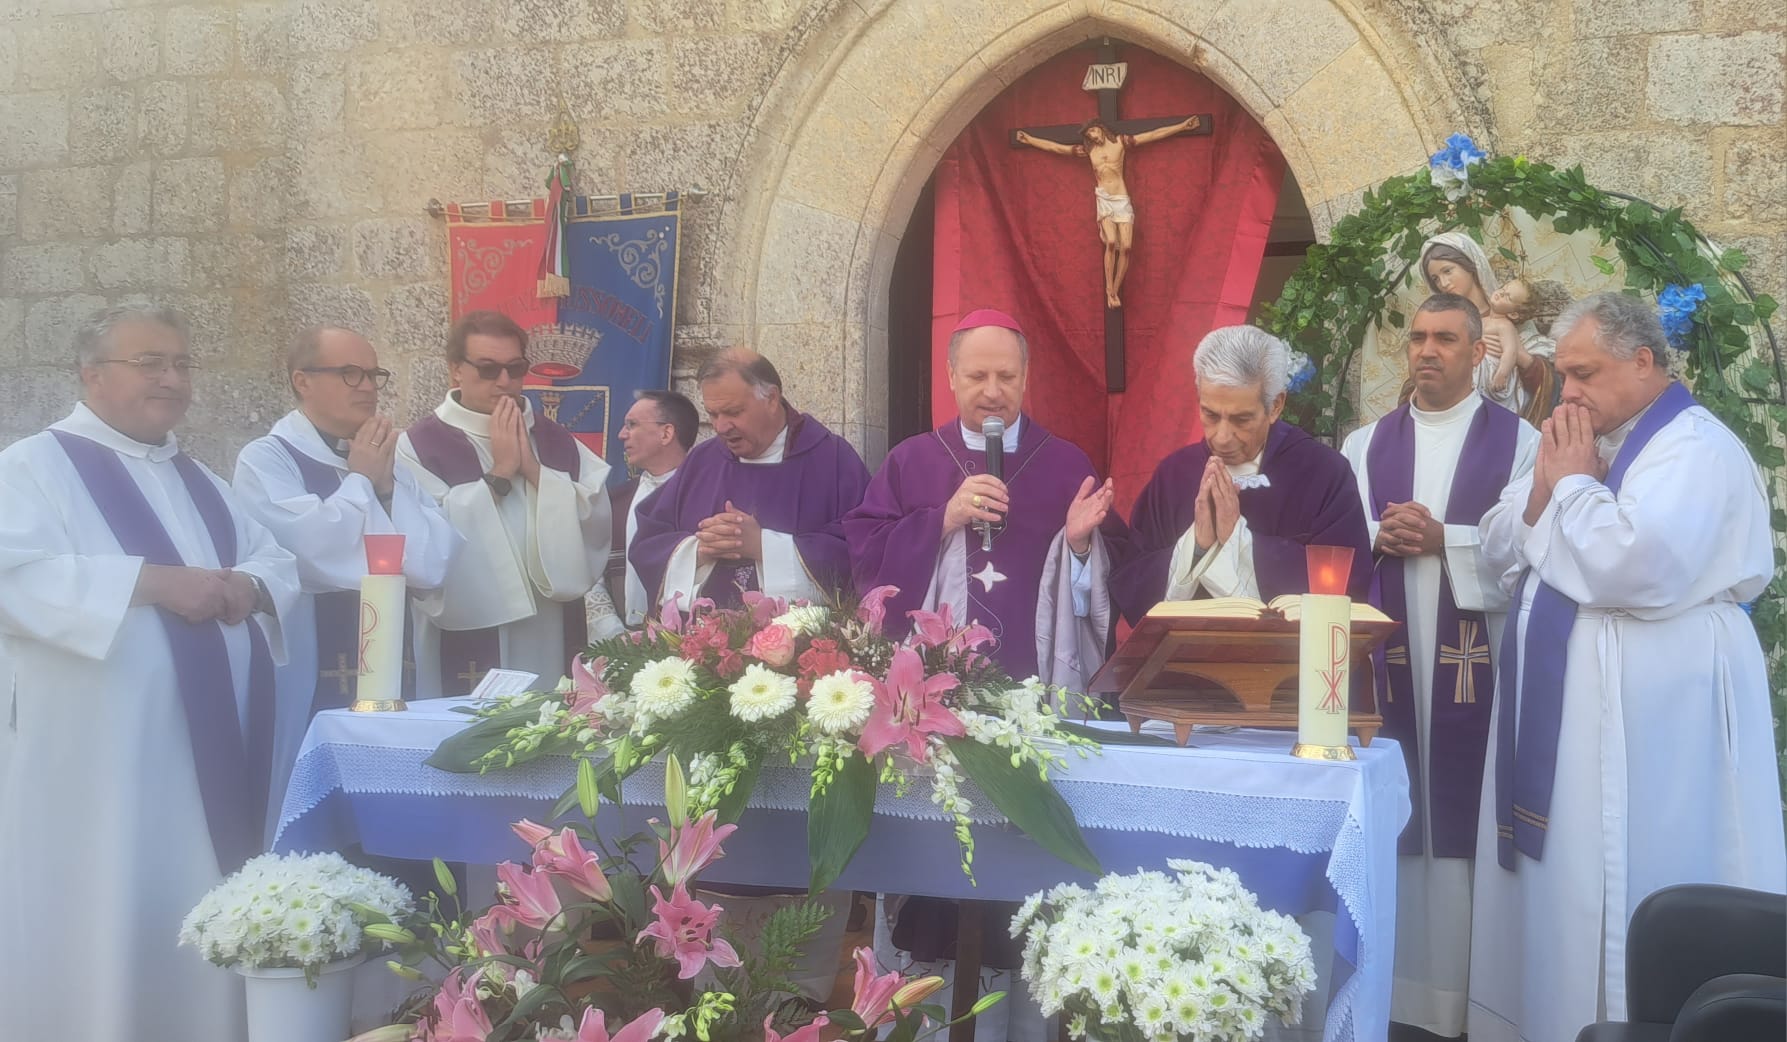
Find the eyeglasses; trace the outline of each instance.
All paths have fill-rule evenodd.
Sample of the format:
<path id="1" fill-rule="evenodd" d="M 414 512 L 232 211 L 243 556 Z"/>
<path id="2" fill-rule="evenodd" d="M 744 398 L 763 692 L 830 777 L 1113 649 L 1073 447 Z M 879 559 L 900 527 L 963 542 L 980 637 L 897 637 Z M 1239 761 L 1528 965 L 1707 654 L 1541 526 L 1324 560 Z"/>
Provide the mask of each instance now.
<path id="1" fill-rule="evenodd" d="M 375 389 L 382 390 L 387 386 L 393 374 L 389 370 L 382 368 L 367 369 L 353 364 L 336 366 L 301 367 L 300 371 L 308 373 L 337 373 L 349 388 L 358 388 L 370 377 Z"/>
<path id="2" fill-rule="evenodd" d="M 666 426 L 670 424 L 665 421 L 638 421 L 631 419 L 625 419 L 622 425 L 622 430 L 636 430 L 645 426 Z"/>
<path id="3" fill-rule="evenodd" d="M 479 362 L 466 359 L 463 363 L 474 368 L 482 380 L 493 382 L 505 374 L 512 379 L 519 380 L 528 374 L 531 363 L 525 357 L 509 363 Z"/>
<path id="4" fill-rule="evenodd" d="M 146 355 L 134 358 L 114 359 L 98 359 L 94 364 L 121 364 L 130 365 L 146 376 L 158 376 L 166 373 L 170 368 L 183 376 L 190 376 L 193 371 L 201 368 L 200 364 L 191 358 L 183 357 L 170 358 L 162 355 Z"/>

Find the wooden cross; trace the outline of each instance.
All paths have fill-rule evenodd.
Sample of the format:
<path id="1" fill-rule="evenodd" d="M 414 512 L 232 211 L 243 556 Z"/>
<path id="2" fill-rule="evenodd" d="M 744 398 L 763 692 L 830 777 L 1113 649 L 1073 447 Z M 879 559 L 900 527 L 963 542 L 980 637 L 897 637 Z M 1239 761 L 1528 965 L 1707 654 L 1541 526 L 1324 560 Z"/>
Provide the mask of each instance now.
<path id="1" fill-rule="evenodd" d="M 1478 642 L 1479 623 L 1471 620 L 1459 620 L 1459 641 L 1457 646 L 1442 645 L 1440 659 L 1442 664 L 1453 665 L 1457 668 L 1454 699 L 1455 704 L 1472 704 L 1476 702 L 1474 687 L 1473 667 L 1478 664 L 1489 665 L 1490 657 L 1487 645 Z"/>
<path id="2" fill-rule="evenodd" d="M 358 670 L 349 666 L 348 657 L 345 653 L 337 654 L 337 668 L 320 671 L 320 678 L 325 680 L 334 679 L 339 683 L 339 695 L 348 696 L 352 694 L 349 684 L 349 678 L 357 678 Z"/>
<path id="3" fill-rule="evenodd" d="M 1183 121 L 1188 115 L 1125 119 L 1119 116 L 1119 96 L 1126 68 L 1119 70 L 1117 45 L 1107 37 L 1097 44 L 1097 63 L 1089 69 L 1085 87 L 1098 95 L 1098 118 L 1111 128 L 1113 133 L 1133 135 Z M 1124 391 L 1126 383 L 1123 309 L 1106 307 L 1105 312 L 1105 355 L 1107 391 L 1112 393 Z M 1008 132 L 1009 145 L 1014 148 L 1024 147 L 1016 139 L 1021 130 L 1033 137 L 1071 146 L 1081 144 L 1081 124 L 1059 124 L 1047 126 L 1014 128 Z M 1186 133 L 1193 135 L 1210 135 L 1213 131 L 1213 116 L 1203 113 L 1198 127 Z"/>
<path id="4" fill-rule="evenodd" d="M 457 673 L 456 678 L 467 682 L 469 690 L 475 687 L 477 682 L 483 677 L 485 671 L 480 670 L 475 660 L 468 661 L 466 672 Z"/>

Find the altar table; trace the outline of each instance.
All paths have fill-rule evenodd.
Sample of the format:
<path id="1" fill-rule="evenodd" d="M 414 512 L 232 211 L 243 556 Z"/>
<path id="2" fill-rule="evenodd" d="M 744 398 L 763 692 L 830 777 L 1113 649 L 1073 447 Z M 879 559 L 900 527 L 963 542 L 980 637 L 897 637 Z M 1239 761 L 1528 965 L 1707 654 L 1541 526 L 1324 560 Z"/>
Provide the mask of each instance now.
<path id="1" fill-rule="evenodd" d="M 1324 1042 L 1377 1042 L 1387 1034 L 1394 944 L 1396 840 L 1411 811 L 1406 773 L 1398 744 L 1379 737 L 1351 763 L 1290 758 L 1291 732 L 1245 731 L 1194 734 L 1193 747 L 1114 745 L 1083 759 L 1069 751 L 1069 768 L 1054 779 L 1103 869 L 1112 873 L 1165 867 L 1168 858 L 1189 858 L 1235 869 L 1268 908 L 1294 915 L 1330 910 L 1335 914 L 1333 979 Z M 423 763 L 441 741 L 465 725 L 463 698 L 412 702 L 407 713 L 357 714 L 335 709 L 318 715 L 306 735 L 286 793 L 274 844 L 276 851 L 326 851 L 356 843 L 373 855 L 486 864 L 526 858 L 528 848 L 507 827 L 524 816 L 543 821 L 575 778 L 572 760 L 556 757 L 481 776 L 442 772 Z M 929 800 L 929 782 L 919 779 L 901 796 L 882 786 L 869 836 L 837 883 L 838 888 L 963 899 L 1019 901 L 1035 891 L 1066 881 L 1090 884 L 1093 877 L 1053 857 L 1006 822 L 965 778 L 961 787 L 975 807 L 975 882 L 961 871 L 951 820 Z M 768 764 L 724 856 L 702 873 L 704 882 L 799 887 L 807 883 L 806 818 L 811 777 L 798 767 Z M 603 807 L 596 824 L 605 835 L 642 832 L 645 818 L 663 813 L 663 768 L 655 762 L 642 768 L 622 785 L 623 808 Z"/>

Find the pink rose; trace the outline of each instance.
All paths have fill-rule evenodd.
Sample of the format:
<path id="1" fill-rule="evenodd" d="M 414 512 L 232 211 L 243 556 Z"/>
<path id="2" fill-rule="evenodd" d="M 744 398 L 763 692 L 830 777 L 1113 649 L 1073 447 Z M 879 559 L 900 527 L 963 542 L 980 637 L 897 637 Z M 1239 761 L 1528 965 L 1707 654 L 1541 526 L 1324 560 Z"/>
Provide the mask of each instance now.
<path id="1" fill-rule="evenodd" d="M 775 668 L 784 668 L 794 661 L 795 647 L 793 634 L 785 625 L 773 624 L 760 630 L 751 637 L 745 648 L 747 654 Z"/>

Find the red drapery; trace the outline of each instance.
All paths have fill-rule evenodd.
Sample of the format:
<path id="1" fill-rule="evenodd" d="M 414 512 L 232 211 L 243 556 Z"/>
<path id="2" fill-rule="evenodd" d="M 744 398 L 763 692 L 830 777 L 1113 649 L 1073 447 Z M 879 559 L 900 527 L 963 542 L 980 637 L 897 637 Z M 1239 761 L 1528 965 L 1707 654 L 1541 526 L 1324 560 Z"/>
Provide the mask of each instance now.
<path id="1" fill-rule="evenodd" d="M 956 412 L 947 384 L 945 353 L 950 332 L 962 315 L 982 306 L 1010 310 L 1026 328 L 1032 352 L 1027 408 L 1047 428 L 1084 448 L 1098 470 L 1116 478 L 1119 508 L 1126 513 L 1162 456 L 1201 435 L 1190 358 L 1196 344 L 1209 329 L 1246 320 L 1285 169 L 1282 157 L 1266 132 L 1237 101 L 1203 76 L 1133 45 L 1120 56 L 1130 67 L 1119 105 L 1124 118 L 1210 113 L 1215 130 L 1212 136 L 1179 136 L 1134 149 L 1126 163 L 1126 178 L 1138 216 L 1130 270 L 1124 285 L 1127 392 L 1105 393 L 1102 253 L 1094 214 L 1093 177 L 1087 160 L 1008 146 L 1012 128 L 1078 122 L 1096 114 L 1095 96 L 1080 89 L 1089 56 L 1083 49 L 1065 53 L 1034 69 L 987 106 L 949 148 L 937 170 L 933 319 L 933 413 L 939 423 Z"/>

